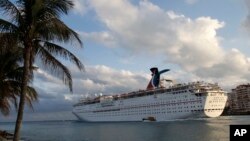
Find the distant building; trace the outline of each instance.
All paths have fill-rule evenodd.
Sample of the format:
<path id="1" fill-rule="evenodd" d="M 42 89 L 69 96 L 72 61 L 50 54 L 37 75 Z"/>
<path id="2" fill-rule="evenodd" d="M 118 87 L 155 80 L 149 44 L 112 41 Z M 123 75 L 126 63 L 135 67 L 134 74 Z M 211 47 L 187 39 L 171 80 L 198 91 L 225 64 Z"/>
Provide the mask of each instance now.
<path id="1" fill-rule="evenodd" d="M 234 89 L 232 89 L 232 92 L 228 94 L 229 98 L 228 100 L 229 104 L 229 105 L 231 112 L 237 112 L 241 113 L 250 112 L 250 84 L 243 84 L 238 86 Z"/>

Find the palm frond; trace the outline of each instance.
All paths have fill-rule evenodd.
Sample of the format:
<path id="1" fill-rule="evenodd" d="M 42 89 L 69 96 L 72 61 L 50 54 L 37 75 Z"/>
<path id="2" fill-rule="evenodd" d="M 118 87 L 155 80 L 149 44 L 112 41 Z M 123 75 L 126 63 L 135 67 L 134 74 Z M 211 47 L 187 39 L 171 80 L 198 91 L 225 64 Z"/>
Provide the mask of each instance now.
<path id="1" fill-rule="evenodd" d="M 27 88 L 27 98 L 31 101 L 38 101 L 38 93 L 37 92 L 33 87 L 29 86 Z"/>
<path id="2" fill-rule="evenodd" d="M 0 32 L 7 32 L 12 33 L 18 30 L 18 27 L 14 24 L 10 22 L 3 19 L 0 19 Z"/>
<path id="3" fill-rule="evenodd" d="M 16 80 L 21 82 L 22 81 L 23 73 L 23 67 L 19 67 L 13 70 L 10 70 L 10 71 L 6 73 L 6 77 L 10 80 Z M 30 78 L 28 79 L 32 79 L 34 78 Z"/>
<path id="4" fill-rule="evenodd" d="M 72 53 L 68 50 L 56 44 L 49 42 L 44 42 L 43 46 L 46 50 L 52 54 L 56 55 L 54 56 L 59 56 L 64 58 L 64 59 L 68 60 L 73 63 L 77 66 L 79 70 L 84 70 L 84 66 L 78 58 Z"/>
<path id="5" fill-rule="evenodd" d="M 1 0 L 0 3 L 0 9 L 3 13 L 4 14 L 9 16 L 10 18 L 11 16 L 12 21 L 17 23 L 21 21 L 22 21 L 22 17 L 20 12 L 18 8 L 16 7 L 14 3 L 13 3 L 9 0 Z"/>
<path id="6" fill-rule="evenodd" d="M 29 86 L 27 88 L 26 99 L 27 103 L 26 103 L 33 111 L 33 107 L 32 102 L 38 102 L 38 94 L 34 88 Z"/>
<path id="7" fill-rule="evenodd" d="M 22 79 L 22 73 L 24 72 L 20 71 L 20 69 L 19 64 L 23 61 L 22 52 L 22 50 L 18 50 L 23 48 L 11 47 L 13 46 L 9 47 L 7 46 L 9 45 L 5 45 L 5 41 L 0 49 L 0 67 L 1 65 L 0 73 L 5 74 L 3 75 L 5 79 L 19 80 L 20 82 Z"/>
<path id="8" fill-rule="evenodd" d="M 67 67 L 65 66 L 53 56 L 48 51 L 41 47 L 40 47 L 38 52 L 37 54 L 41 60 L 44 66 L 44 68 L 57 77 L 59 77 L 64 83 L 64 84 L 68 85 L 71 92 L 73 91 L 72 86 L 72 81 L 71 74 Z"/>
<path id="9" fill-rule="evenodd" d="M 73 3 L 71 0 L 53 0 L 36 0 L 36 1 L 32 3 L 32 9 L 33 17 L 37 19 L 36 20 L 43 18 L 47 18 L 51 17 L 55 18 L 59 18 L 61 14 L 68 14 L 69 10 L 72 9 L 74 4 Z"/>
<path id="10" fill-rule="evenodd" d="M 14 105 L 17 109 L 17 96 L 20 95 L 20 89 L 21 91 L 20 86 L 21 86 L 19 82 L 19 84 L 15 81 L 3 81 L 5 82 L 1 82 L 0 93 L 0 108 L 3 115 L 8 115 L 11 107 L 10 104 L 10 102 L 14 103 Z"/>
<path id="11" fill-rule="evenodd" d="M 51 40 L 57 40 L 61 42 L 66 42 L 64 43 L 71 41 L 77 41 L 77 44 L 78 42 L 80 46 L 82 46 L 82 42 L 78 34 L 66 25 L 60 19 L 54 18 L 50 18 L 52 19 L 42 21 L 38 23 L 37 24 L 36 29 L 37 27 L 36 31 L 40 34 L 40 38 L 46 40 L 50 41 Z"/>
<path id="12" fill-rule="evenodd" d="M 0 33 L 0 38 L 1 48 L 5 48 L 7 50 L 12 50 L 14 46 L 15 47 L 16 47 L 18 40 L 19 42 L 17 34 L 9 32 L 4 32 L 6 33 Z"/>
<path id="13" fill-rule="evenodd" d="M 5 111 L 7 109 L 5 108 L 10 108 L 9 105 L 11 104 L 7 103 L 5 103 L 11 101 L 14 105 L 15 108 L 17 108 L 17 100 L 21 93 L 21 89 L 22 83 L 18 82 L 20 81 L 10 80 L 8 80 L 3 83 L 2 82 L 2 87 L 0 89 L 0 97 L 7 99 L 4 101 L 0 101 L 0 109 L 3 107 Z M 25 96 L 27 103 L 26 103 L 29 107 L 33 109 L 32 101 L 33 102 L 37 102 L 38 100 L 38 94 L 35 89 L 29 86 L 27 86 L 27 90 Z M 0 98 L 1 99 L 3 98 Z M 7 106 L 4 106 L 5 105 Z"/>
<path id="14" fill-rule="evenodd" d="M 68 14 L 68 11 L 73 8 L 74 5 L 72 1 L 70 0 L 52 0 L 54 1 L 48 0 L 44 0 L 45 8 L 46 8 L 45 11 L 51 13 L 49 14 L 53 15 L 57 17 L 60 16 L 61 13 Z"/>
<path id="15" fill-rule="evenodd" d="M 5 45 L 5 41 L 0 48 L 0 100 L 0 113 L 1 111 L 3 115 L 8 115 L 11 107 L 11 102 L 17 110 L 18 106 L 18 96 L 19 98 L 21 94 L 22 80 L 23 72 L 24 68 L 20 66 L 20 62 L 24 61 L 23 60 L 22 56 L 23 50 L 23 48 L 17 47 L 12 47 L 12 46 L 8 48 L 6 44 Z M 30 102 L 37 101 L 37 94 L 33 88 L 29 87 L 28 88 L 26 96 L 27 102 L 28 100 L 27 105 L 31 107 L 32 109 L 32 103 Z M 30 83 L 33 78 L 33 73 L 31 73 L 29 77 L 29 81 Z M 32 70 L 35 68 L 34 66 Z"/>
<path id="16" fill-rule="evenodd" d="M 2 86 L 3 84 L 2 91 L 2 95 L 4 95 L 6 97 L 14 98 L 16 96 L 20 95 L 21 89 L 21 83 L 17 81 L 13 80 L 5 80 L 4 82 L 3 80 Z"/>
<path id="17" fill-rule="evenodd" d="M 9 115 L 11 105 L 10 107 L 10 105 L 7 98 L 0 98 L 0 109 L 1 113 L 5 116 Z"/>

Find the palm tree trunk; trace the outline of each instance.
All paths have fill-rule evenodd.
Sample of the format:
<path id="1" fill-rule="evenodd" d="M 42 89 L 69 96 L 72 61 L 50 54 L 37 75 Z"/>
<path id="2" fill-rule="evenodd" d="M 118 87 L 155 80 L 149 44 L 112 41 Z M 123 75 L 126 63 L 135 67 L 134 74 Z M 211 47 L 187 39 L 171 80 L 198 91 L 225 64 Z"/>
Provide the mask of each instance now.
<path id="1" fill-rule="evenodd" d="M 24 59 L 24 70 L 22 84 L 20 99 L 18 111 L 18 115 L 17 116 L 15 128 L 14 137 L 13 141 L 19 141 L 20 135 L 20 130 L 22 126 L 23 114 L 25 103 L 25 95 L 27 90 L 27 86 L 30 73 L 30 68 L 29 70 L 30 64 L 30 60 L 31 48 L 31 44 L 27 44 L 27 46 L 25 46 Z"/>

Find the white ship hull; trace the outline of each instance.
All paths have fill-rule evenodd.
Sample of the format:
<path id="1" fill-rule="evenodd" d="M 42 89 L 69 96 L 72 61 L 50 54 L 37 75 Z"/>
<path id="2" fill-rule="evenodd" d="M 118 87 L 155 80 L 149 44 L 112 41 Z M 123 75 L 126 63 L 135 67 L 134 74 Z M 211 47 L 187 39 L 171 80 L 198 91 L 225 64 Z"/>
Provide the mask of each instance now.
<path id="1" fill-rule="evenodd" d="M 182 90 L 173 92 L 165 88 L 163 92 L 155 91 L 151 91 L 155 94 L 140 96 L 135 95 L 135 97 L 125 98 L 120 98 L 110 101 L 110 105 L 108 104 L 104 106 L 102 102 L 98 102 L 89 104 L 79 103 L 74 106 L 73 113 L 81 120 L 85 121 L 94 122 L 133 121 L 167 121 L 177 119 L 199 118 L 208 117 L 217 117 L 221 115 L 224 109 L 227 99 L 227 95 L 222 91 L 212 91 L 198 92 L 194 92 L 187 88 Z"/>

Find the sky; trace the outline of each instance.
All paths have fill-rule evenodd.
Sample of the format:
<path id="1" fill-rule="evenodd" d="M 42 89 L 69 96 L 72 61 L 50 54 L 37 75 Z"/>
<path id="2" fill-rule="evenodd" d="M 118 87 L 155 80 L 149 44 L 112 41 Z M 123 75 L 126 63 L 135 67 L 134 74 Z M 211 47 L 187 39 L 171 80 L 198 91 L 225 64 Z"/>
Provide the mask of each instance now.
<path id="1" fill-rule="evenodd" d="M 84 44 L 82 48 L 73 43 L 64 46 L 77 56 L 85 66 L 85 72 L 78 71 L 74 65 L 66 61 L 63 61 L 71 70 L 73 78 L 73 93 L 70 93 L 68 87 L 63 84 L 60 80 L 55 78 L 44 70 L 40 68 L 35 74 L 35 79 L 32 85 L 35 87 L 39 94 L 39 102 L 34 103 L 34 110 L 26 109 L 24 119 L 27 120 L 37 120 L 76 119 L 71 113 L 73 104 L 77 102 L 80 98 L 91 97 L 101 94 L 115 94 L 124 93 L 146 88 L 148 82 L 151 76 L 149 69 L 157 66 L 159 70 L 166 69 L 171 69 L 161 77 L 174 80 L 175 83 L 184 83 L 196 81 L 203 81 L 207 82 L 218 83 L 225 91 L 229 91 L 238 85 L 250 82 L 250 0 L 150 0 L 73 0 L 76 5 L 68 15 L 61 17 L 65 23 L 79 34 Z M 0 117 L 5 121 L 14 121 L 15 117 L 15 109 L 9 117 Z"/>

